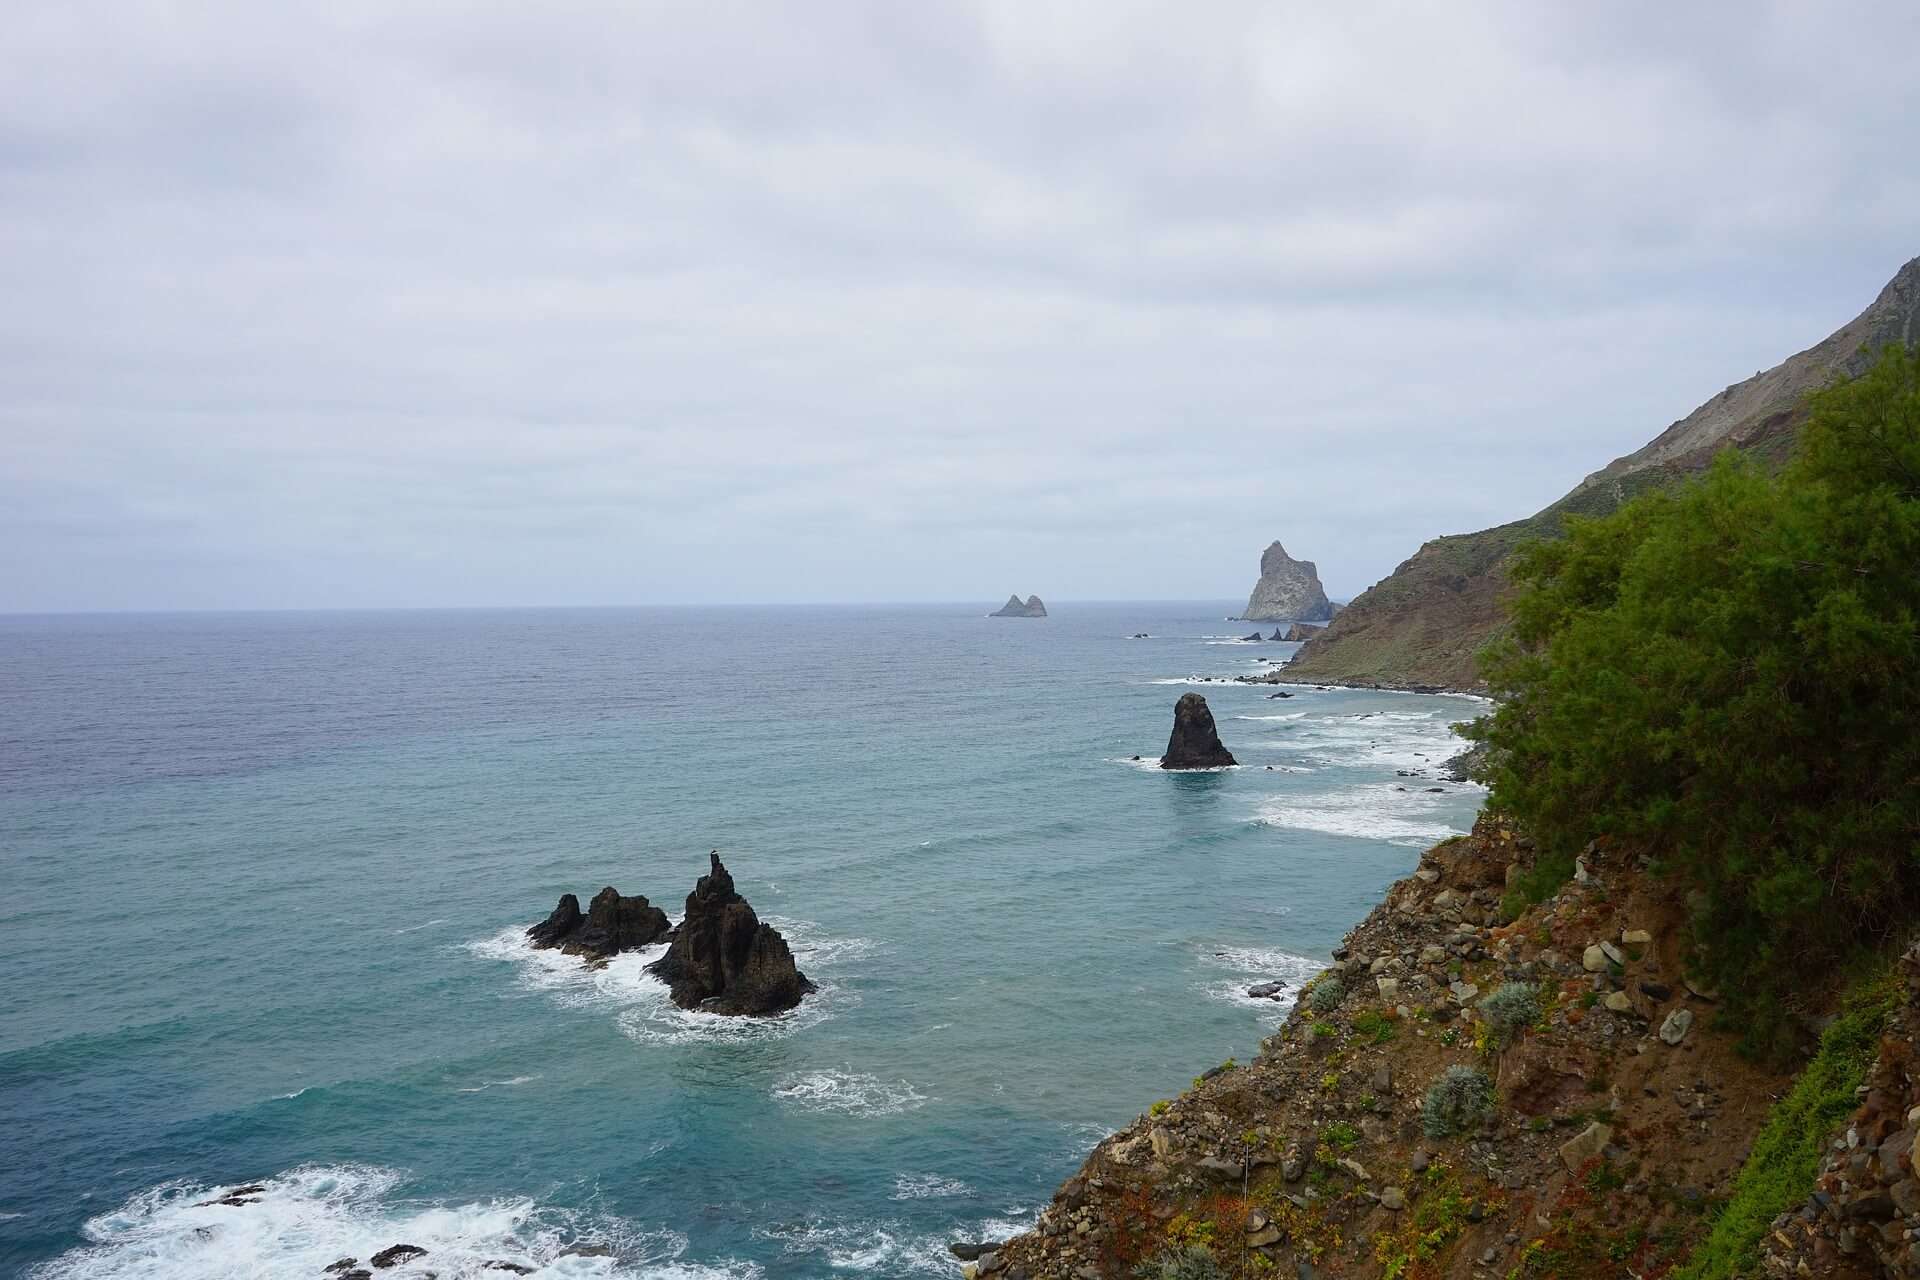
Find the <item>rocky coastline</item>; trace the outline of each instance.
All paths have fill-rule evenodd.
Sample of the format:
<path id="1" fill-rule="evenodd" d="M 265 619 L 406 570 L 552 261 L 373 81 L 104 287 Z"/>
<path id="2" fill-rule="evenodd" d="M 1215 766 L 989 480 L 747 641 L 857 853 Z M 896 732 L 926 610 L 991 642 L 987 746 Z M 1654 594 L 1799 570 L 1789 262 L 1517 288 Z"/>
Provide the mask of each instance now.
<path id="1" fill-rule="evenodd" d="M 1687 906 L 1633 848 L 1594 842 L 1561 892 L 1503 924 L 1502 896 L 1536 860 L 1534 844 L 1497 815 L 1482 814 L 1472 834 L 1437 844 L 1349 935 L 1250 1063 L 1223 1062 L 1098 1145 L 1025 1233 L 979 1255 L 966 1274 L 1015 1280 L 1096 1280 L 1134 1275 L 1146 1263 L 1169 1275 L 1184 1251 L 1205 1250 L 1208 1276 L 1509 1278 L 1663 1276 L 1703 1242 L 1769 1109 L 1793 1077 L 1750 1061 L 1713 1024 L 1716 994 L 1688 983 L 1682 962 Z M 1838 1128 L 1817 1194 L 1776 1222 L 1764 1245 L 1764 1275 L 1920 1275 L 1906 1237 L 1920 1229 L 1920 1183 L 1913 1178 L 1920 1099 L 1920 950 L 1905 963 L 1910 1013 L 1897 1016 L 1856 1114 Z"/>

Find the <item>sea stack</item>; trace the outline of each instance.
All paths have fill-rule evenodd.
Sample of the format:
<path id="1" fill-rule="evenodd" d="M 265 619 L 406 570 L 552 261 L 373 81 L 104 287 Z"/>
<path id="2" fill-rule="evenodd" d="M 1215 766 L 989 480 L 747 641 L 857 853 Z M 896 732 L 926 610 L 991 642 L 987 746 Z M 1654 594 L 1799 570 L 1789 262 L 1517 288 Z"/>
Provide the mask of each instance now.
<path id="1" fill-rule="evenodd" d="M 1207 769 L 1234 765 L 1238 762 L 1220 741 L 1212 715 L 1204 697 L 1190 691 L 1180 698 L 1175 706 L 1173 730 L 1159 767 L 1170 770 Z"/>
<path id="2" fill-rule="evenodd" d="M 779 931 L 759 921 L 751 906 L 736 891 L 731 877 L 716 853 L 710 854 L 710 869 L 686 900 L 686 915 L 674 933 L 668 953 L 647 970 L 667 983 L 674 1003 L 681 1008 L 731 1015 L 769 1015 L 791 1009 L 816 988 L 797 968 L 789 948 Z"/>
<path id="3" fill-rule="evenodd" d="M 617 953 L 659 943 L 669 932 L 672 924 L 664 912 L 642 896 L 624 897 L 610 885 L 595 895 L 587 912 L 582 914 L 576 895 L 564 894 L 547 920 L 526 930 L 533 949 L 561 949 L 565 954 L 580 955 L 595 963 L 603 963 Z"/>
<path id="4" fill-rule="evenodd" d="M 1289 556 L 1280 542 L 1275 540 L 1262 555 L 1260 576 L 1242 616 L 1243 620 L 1265 622 L 1327 621 L 1333 617 L 1334 608 L 1324 591 L 1313 562 L 1295 560 Z"/>
<path id="5" fill-rule="evenodd" d="M 1048 616 L 1045 606 L 1037 595 L 1030 595 L 1023 603 L 1017 594 L 1010 595 L 1008 602 L 989 616 L 994 617 L 1027 618 L 1044 618 Z"/>
<path id="6" fill-rule="evenodd" d="M 1323 625 L 1295 623 L 1290 626 L 1283 638 L 1276 627 L 1275 639 L 1283 639 L 1289 642 L 1303 642 L 1310 639 L 1325 629 Z"/>

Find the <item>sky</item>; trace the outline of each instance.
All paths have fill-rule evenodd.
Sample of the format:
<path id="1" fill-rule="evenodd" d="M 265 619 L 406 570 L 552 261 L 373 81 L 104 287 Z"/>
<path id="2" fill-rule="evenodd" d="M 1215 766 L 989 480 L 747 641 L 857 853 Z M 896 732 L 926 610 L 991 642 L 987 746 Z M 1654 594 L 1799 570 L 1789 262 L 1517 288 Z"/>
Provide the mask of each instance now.
<path id="1" fill-rule="evenodd" d="M 1813 343 L 1859 311 L 1920 245 L 1920 5 L 1888 3 L 1310 5 L 1077 3 L 484 3 L 27 0 L 8 8 L 0 76 L 0 611 L 916 600 L 1232 599 L 1248 592 L 1268 541 L 1315 562 L 1335 598 L 1356 595 L 1431 538 L 1526 516 L 1726 386 Z"/>

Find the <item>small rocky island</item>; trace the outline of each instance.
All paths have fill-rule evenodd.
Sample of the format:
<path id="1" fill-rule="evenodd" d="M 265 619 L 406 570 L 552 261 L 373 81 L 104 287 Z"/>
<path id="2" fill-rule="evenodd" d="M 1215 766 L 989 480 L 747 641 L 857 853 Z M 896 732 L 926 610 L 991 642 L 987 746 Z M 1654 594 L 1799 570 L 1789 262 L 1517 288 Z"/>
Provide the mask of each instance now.
<path id="1" fill-rule="evenodd" d="M 673 933 L 669 953 L 647 969 L 669 985 L 674 1003 L 681 1008 L 731 1015 L 770 1015 L 790 1009 L 817 989 L 797 968 L 783 935 L 759 919 L 745 899 L 736 892 L 732 878 L 715 852 L 710 855 L 710 869 L 687 898 L 685 918 Z"/>
<path id="2" fill-rule="evenodd" d="M 584 915 L 575 894 L 564 894 L 547 920 L 526 930 L 533 949 L 560 949 L 566 954 L 584 956 L 591 964 L 602 965 L 615 954 L 655 944 L 667 936 L 672 925 L 665 913 L 643 896 L 625 897 L 610 885 L 596 894 Z"/>
<path id="3" fill-rule="evenodd" d="M 1167 748 L 1160 761 L 1160 768 L 1170 770 L 1208 769 L 1236 765 L 1237 761 L 1219 739 L 1214 720 L 1204 696 L 1190 692 L 1183 695 L 1176 704 L 1173 727 Z"/>
<path id="4" fill-rule="evenodd" d="M 1325 622 L 1334 616 L 1335 608 L 1325 593 L 1313 562 L 1296 560 L 1289 556 L 1280 542 L 1275 540 L 1262 555 L 1260 576 L 1242 616 L 1242 620 L 1262 622 Z"/>
<path id="5" fill-rule="evenodd" d="M 1037 595 L 1030 595 L 1023 603 L 1016 593 L 1010 596 L 1006 604 L 988 616 L 993 617 L 1024 618 L 1044 618 L 1048 616 L 1046 608 Z"/>
<path id="6" fill-rule="evenodd" d="M 644 896 L 624 896 L 611 886 L 599 891 L 584 914 L 575 895 L 566 893 L 546 920 L 525 931 L 534 950 L 554 949 L 584 958 L 591 967 L 602 967 L 616 954 L 668 942 L 669 952 L 647 969 L 668 984 L 674 1003 L 683 1008 L 730 1015 L 770 1015 L 790 1009 L 817 989 L 797 968 L 789 948 L 779 931 L 759 921 L 750 905 L 735 891 L 733 881 L 716 853 L 710 854 L 710 873 L 701 877 L 686 901 L 686 915 L 677 927 Z"/>

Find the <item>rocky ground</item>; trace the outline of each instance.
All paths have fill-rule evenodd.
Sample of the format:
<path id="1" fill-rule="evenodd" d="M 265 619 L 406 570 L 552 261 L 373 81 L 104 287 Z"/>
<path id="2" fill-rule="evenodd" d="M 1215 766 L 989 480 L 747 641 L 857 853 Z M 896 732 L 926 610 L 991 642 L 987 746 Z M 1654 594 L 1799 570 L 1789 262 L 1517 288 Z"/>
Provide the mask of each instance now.
<path id="1" fill-rule="evenodd" d="M 1472 835 L 1437 845 L 1362 923 L 1250 1064 L 1223 1063 L 1100 1144 L 1027 1233 L 975 1261 L 974 1274 L 1011 1280 L 1124 1278 L 1140 1263 L 1184 1243 L 1205 1244 L 1228 1274 L 1239 1276 L 1534 1277 L 1661 1276 L 1705 1234 L 1709 1209 L 1724 1195 L 1770 1105 L 1791 1080 L 1740 1058 L 1729 1038 L 1710 1029 L 1715 993 L 1689 989 L 1680 970 L 1681 905 L 1627 853 L 1594 845 L 1564 892 L 1501 926 L 1501 893 L 1530 861 L 1530 844 L 1495 817 L 1483 816 Z M 1876 1159 L 1885 1164 L 1885 1131 L 1913 1090 L 1904 1078 L 1878 1110 Z M 1429 1104 L 1428 1093 L 1451 1071 L 1450 1109 Z"/>

